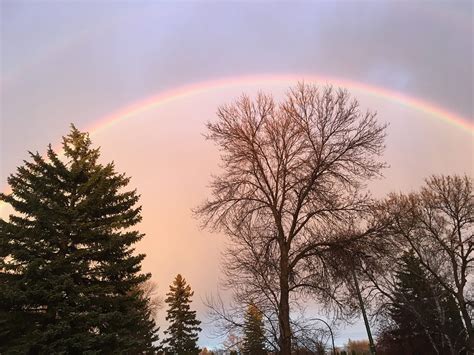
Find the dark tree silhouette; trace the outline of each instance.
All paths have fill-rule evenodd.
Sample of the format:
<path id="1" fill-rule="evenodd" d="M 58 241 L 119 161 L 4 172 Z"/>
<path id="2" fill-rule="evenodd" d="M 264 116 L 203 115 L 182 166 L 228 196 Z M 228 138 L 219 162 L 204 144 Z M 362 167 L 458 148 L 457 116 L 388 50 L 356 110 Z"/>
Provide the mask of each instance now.
<path id="1" fill-rule="evenodd" d="M 401 348 L 403 353 L 420 353 L 427 352 L 435 354 L 459 354 L 465 343 L 465 333 L 460 314 L 452 295 L 445 291 L 428 273 L 412 252 L 403 255 L 400 269 L 395 272 L 396 282 L 389 308 L 389 315 L 392 322 L 385 335 L 385 347 L 388 343 L 387 339 L 391 339 L 392 347 Z"/>
<path id="2" fill-rule="evenodd" d="M 0 220 L 0 318 L 5 321 L 0 324 L 0 352 L 39 353 L 125 352 L 134 353 L 153 351 L 153 343 L 156 339 L 154 323 L 150 316 L 148 301 L 139 287 L 150 275 L 140 273 L 142 254 L 134 254 L 133 245 L 144 236 L 132 228 L 141 220 L 136 191 L 124 191 L 130 179 L 115 172 L 114 163 L 103 165 L 99 163 L 99 149 L 92 148 L 89 136 L 72 126 L 70 134 L 62 139 L 65 159 L 61 159 L 49 146 L 46 159 L 37 153 L 30 153 L 31 159 L 8 178 L 12 193 L 0 195 L 1 200 L 12 206 L 14 213 L 6 220 Z"/>
<path id="3" fill-rule="evenodd" d="M 243 333 L 242 353 L 246 355 L 258 355 L 267 354 L 265 343 L 266 341 L 264 325 L 263 318 L 263 313 L 255 305 L 251 304 L 248 308 L 244 318 Z"/>
<path id="4" fill-rule="evenodd" d="M 290 354 L 292 334 L 290 315 L 290 292 L 311 291 L 323 298 L 331 298 L 333 287 L 328 280 L 327 264 L 321 256 L 331 248 L 340 248 L 353 240 L 371 234 L 358 229 L 358 219 L 369 204 L 369 198 L 364 192 L 365 182 L 379 175 L 385 164 L 378 160 L 383 148 L 385 126 L 378 124 L 373 113 L 362 113 L 356 100 L 351 100 L 346 91 L 300 84 L 289 92 L 285 100 L 278 105 L 270 95 L 259 94 L 255 101 L 244 95 L 233 104 L 219 107 L 217 121 L 208 125 L 208 138 L 217 144 L 222 153 L 222 173 L 212 180 L 212 197 L 196 210 L 204 225 L 225 232 L 231 239 L 232 245 L 229 254 L 234 258 L 228 271 L 229 281 L 237 292 L 246 293 L 248 299 L 265 298 L 265 303 L 274 308 L 277 321 L 279 350 L 284 354 Z"/>
<path id="5" fill-rule="evenodd" d="M 198 333 L 202 330 L 199 326 L 201 322 L 196 319 L 196 312 L 190 309 L 191 298 L 194 293 L 181 275 L 178 274 L 170 287 L 170 292 L 166 295 L 168 296 L 165 300 L 169 307 L 167 311 L 167 315 L 166 320 L 171 323 L 165 333 L 168 337 L 162 342 L 167 353 L 183 355 L 186 354 L 198 354 L 200 350 L 197 345 L 198 337 Z"/>
<path id="6" fill-rule="evenodd" d="M 471 178 L 464 176 L 433 176 L 426 180 L 426 184 L 419 193 L 406 194 L 391 194 L 380 206 L 380 218 L 387 226 L 386 235 L 392 238 L 393 243 L 401 250 L 409 248 L 414 252 L 420 263 L 428 273 L 441 287 L 454 298 L 463 320 L 469 351 L 474 352 L 474 333 L 472 323 L 472 314 L 474 302 L 472 298 L 472 279 L 471 275 L 474 264 L 474 198 Z"/>

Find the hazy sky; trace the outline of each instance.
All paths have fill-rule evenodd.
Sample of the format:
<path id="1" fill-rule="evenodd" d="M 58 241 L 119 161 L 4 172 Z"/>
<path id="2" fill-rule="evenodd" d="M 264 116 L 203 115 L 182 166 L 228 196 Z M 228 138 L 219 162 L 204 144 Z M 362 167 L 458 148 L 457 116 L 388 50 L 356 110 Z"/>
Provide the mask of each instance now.
<path id="1" fill-rule="evenodd" d="M 102 118 L 144 99 L 182 86 L 231 77 L 293 74 L 295 78 L 307 80 L 314 76 L 335 77 L 391 90 L 426 101 L 474 123 L 473 111 L 473 6 L 471 1 L 385 1 L 282 2 L 264 1 L 205 2 L 111 1 L 3 1 L 1 5 L 1 124 L 0 185 L 5 188 L 6 178 L 27 156 L 27 150 L 44 151 L 48 143 L 57 144 L 73 121 L 81 130 L 95 127 Z M 251 94 L 260 89 L 272 92 L 279 98 L 287 87 L 296 83 L 295 79 L 277 83 L 256 80 L 248 84 L 212 87 L 201 93 L 180 98 L 140 113 L 92 135 L 93 141 L 102 147 L 104 161 L 115 160 L 118 169 L 132 176 L 132 183 L 142 195 L 144 221 L 139 228 L 147 235 L 138 248 L 148 254 L 143 268 L 152 273 L 163 295 L 176 273 L 182 273 L 196 290 L 195 305 L 203 322 L 206 314 L 201 299 L 217 288 L 219 273 L 219 254 L 225 238 L 200 230 L 190 210 L 206 197 L 210 174 L 217 171 L 217 151 L 202 136 L 205 122 L 214 118 L 217 106 L 232 100 L 244 90 Z M 385 172 L 386 179 L 370 186 L 378 197 L 391 190 L 416 189 L 427 175 L 434 173 L 474 173 L 474 145 L 472 129 L 462 129 L 412 107 L 407 107 L 385 97 L 377 96 L 352 86 L 350 90 L 364 108 L 376 110 L 381 121 L 390 123 L 385 159 L 392 167 Z M 364 337 L 363 329 L 358 326 L 339 331 L 340 339 Z M 205 325 L 201 345 L 216 344 L 209 336 L 209 326 Z"/>

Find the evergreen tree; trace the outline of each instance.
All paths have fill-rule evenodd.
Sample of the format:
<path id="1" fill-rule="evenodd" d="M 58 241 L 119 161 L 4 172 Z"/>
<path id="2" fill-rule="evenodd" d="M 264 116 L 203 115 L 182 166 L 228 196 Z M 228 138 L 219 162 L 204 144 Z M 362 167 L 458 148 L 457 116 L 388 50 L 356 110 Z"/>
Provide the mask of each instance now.
<path id="1" fill-rule="evenodd" d="M 265 333 L 263 319 L 263 315 L 261 311 L 254 305 L 250 304 L 247 309 L 244 320 L 244 326 L 243 331 L 244 335 L 243 340 L 243 348 L 242 353 L 245 354 L 255 355 L 266 354 L 265 345 Z"/>
<path id="2" fill-rule="evenodd" d="M 164 341 L 164 347 L 167 353 L 177 354 L 181 355 L 188 354 L 199 354 L 199 349 L 197 345 L 198 337 L 198 333 L 202 330 L 199 326 L 201 322 L 196 319 L 196 312 L 190 310 L 191 297 L 194 293 L 181 275 L 178 274 L 170 287 L 170 292 L 166 294 L 168 296 L 165 300 L 169 307 L 167 311 L 167 315 L 166 320 L 171 323 L 165 332 L 168 336 Z"/>
<path id="3" fill-rule="evenodd" d="M 465 335 L 461 318 L 456 306 L 455 300 L 434 281 L 429 276 L 413 253 L 406 253 L 402 259 L 402 267 L 396 273 L 397 282 L 389 312 L 394 325 L 390 332 L 390 340 L 395 343 L 398 350 L 408 354 L 415 353 L 423 354 L 428 353 L 434 353 L 436 348 L 439 353 L 458 353 L 465 343 Z"/>
<path id="4" fill-rule="evenodd" d="M 86 352 L 117 353 L 141 353 L 154 351 L 153 342 L 157 340 L 155 324 L 151 317 L 147 299 L 139 286 L 151 276 L 139 272 L 144 255 L 134 253 L 133 245 L 144 236 L 131 228 L 141 221 L 141 207 L 136 206 L 139 197 L 135 191 L 124 191 L 130 179 L 123 174 L 117 174 L 113 163 L 103 165 L 99 163 L 99 149 L 92 148 L 89 136 L 72 126 L 70 134 L 63 138 L 64 159 L 49 146 L 46 157 L 30 152 L 31 160 L 24 163 L 8 180 L 12 193 L 0 195 L 0 200 L 10 205 L 14 211 L 7 220 L 0 219 L 0 289 L 0 353 L 82 353 Z"/>

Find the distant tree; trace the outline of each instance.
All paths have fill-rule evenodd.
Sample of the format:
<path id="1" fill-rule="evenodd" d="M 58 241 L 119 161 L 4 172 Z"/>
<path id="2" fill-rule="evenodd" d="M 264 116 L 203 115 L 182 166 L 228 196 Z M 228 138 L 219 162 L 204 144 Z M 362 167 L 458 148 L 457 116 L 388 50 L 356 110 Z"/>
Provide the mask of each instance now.
<path id="1" fill-rule="evenodd" d="M 298 355 L 325 355 L 327 354 L 326 347 L 324 343 L 318 340 L 314 340 L 313 342 L 312 340 L 311 346 L 301 345 L 299 345 L 295 340 L 291 354 Z"/>
<path id="2" fill-rule="evenodd" d="M 367 340 L 353 340 L 349 339 L 347 344 L 346 345 L 347 352 L 348 354 L 361 355 L 366 355 L 370 354 L 370 350 L 369 341 Z"/>
<path id="3" fill-rule="evenodd" d="M 230 330 L 227 334 L 227 335 L 223 343 L 224 350 L 233 353 L 233 352 L 238 353 L 242 351 L 242 338 L 236 334 L 233 330 Z"/>
<path id="4" fill-rule="evenodd" d="M 474 301 L 470 292 L 473 284 L 471 275 L 474 265 L 474 198 L 472 186 L 472 179 L 467 176 L 458 176 L 433 176 L 426 180 L 426 184 L 420 192 L 407 195 L 401 194 L 392 194 L 381 205 L 381 214 L 379 218 L 384 219 L 384 224 L 389 226 L 386 230 L 387 237 L 391 237 L 400 250 L 412 250 L 422 266 L 436 283 L 454 299 L 459 312 L 462 317 L 469 351 L 474 353 L 474 332 L 472 322 L 472 316 Z"/>
<path id="5" fill-rule="evenodd" d="M 225 232 L 231 240 L 227 273 L 229 283 L 242 300 L 259 299 L 258 305 L 266 313 L 266 306 L 274 308 L 268 318 L 277 322 L 274 327 L 278 334 L 278 348 L 284 354 L 290 354 L 292 338 L 290 295 L 308 291 L 325 301 L 331 299 L 335 288 L 328 269 L 329 251 L 341 249 L 355 240 L 370 235 L 354 227 L 348 234 L 345 229 L 358 225 L 359 218 L 370 202 L 364 190 L 366 181 L 378 176 L 385 164 L 379 160 L 384 147 L 385 126 L 378 123 L 373 112 L 362 113 L 356 100 L 352 100 L 346 91 L 301 84 L 291 89 L 283 101 L 278 103 L 269 95 L 259 94 L 254 101 L 245 95 L 232 104 L 218 108 L 218 121 L 208 124 L 208 138 L 217 144 L 222 153 L 222 173 L 211 182 L 212 197 L 197 209 L 197 214 L 202 218 L 204 225 Z"/>
<path id="6" fill-rule="evenodd" d="M 164 339 L 163 345 L 167 353 L 176 354 L 199 354 L 200 350 L 197 345 L 198 337 L 198 333 L 202 330 L 199 326 L 201 322 L 196 319 L 196 312 L 190 309 L 191 298 L 194 293 L 181 275 L 178 274 L 170 287 L 170 291 L 167 295 L 165 301 L 168 305 L 167 315 L 166 319 L 170 324 L 165 332 L 168 337 Z"/>
<path id="7" fill-rule="evenodd" d="M 205 347 L 200 351 L 199 355 L 213 355 L 214 353 L 214 352 L 209 350 Z"/>
<path id="8" fill-rule="evenodd" d="M 159 310 L 163 308 L 163 299 L 157 293 L 158 286 L 155 282 L 151 280 L 147 280 L 139 285 L 139 289 L 143 292 L 143 297 L 147 300 L 150 311 L 150 315 L 152 319 L 156 319 L 157 314 Z"/>
<path id="9" fill-rule="evenodd" d="M 254 304 L 250 304 L 245 315 L 243 330 L 243 334 L 242 353 L 247 355 L 248 354 L 252 354 L 258 355 L 267 353 L 265 345 L 266 338 L 265 337 L 265 332 L 263 320 L 263 315 L 261 311 Z"/>
<path id="10" fill-rule="evenodd" d="M 315 348 L 316 348 L 314 353 L 317 355 L 325 355 L 327 354 L 326 350 L 326 346 L 321 342 L 317 342 Z"/>
<path id="11" fill-rule="evenodd" d="M 137 191 L 124 191 L 131 179 L 116 172 L 113 163 L 102 165 L 99 161 L 99 149 L 92 148 L 89 136 L 72 126 L 71 132 L 63 139 L 64 159 L 49 147 L 45 158 L 38 153 L 30 153 L 31 159 L 8 178 L 12 193 L 0 195 L 0 200 L 10 205 L 15 212 L 6 220 L 0 220 L 0 320 L 0 349 L 1 353 L 140 353 L 153 351 L 156 331 L 148 301 L 140 287 L 151 275 L 139 273 L 144 255 L 134 253 L 133 245 L 144 236 L 133 228 L 141 219 Z"/>

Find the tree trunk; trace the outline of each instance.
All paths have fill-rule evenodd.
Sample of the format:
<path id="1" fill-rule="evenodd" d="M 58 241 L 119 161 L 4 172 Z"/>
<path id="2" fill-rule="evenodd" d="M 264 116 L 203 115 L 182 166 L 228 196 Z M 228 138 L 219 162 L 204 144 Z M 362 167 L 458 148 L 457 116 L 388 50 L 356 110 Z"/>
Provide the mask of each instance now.
<path id="1" fill-rule="evenodd" d="M 459 292 L 457 295 L 458 304 L 459 304 L 463 320 L 464 321 L 467 334 L 467 340 L 468 354 L 474 354 L 474 335 L 472 321 L 466 306 L 466 303 L 464 297 L 463 292 Z"/>
<path id="2" fill-rule="evenodd" d="M 280 248 L 281 252 L 280 259 L 280 297 L 279 308 L 280 338 L 280 354 L 285 355 L 291 355 L 291 334 L 290 319 L 289 296 L 289 269 L 288 252 L 286 246 L 282 245 Z"/>

